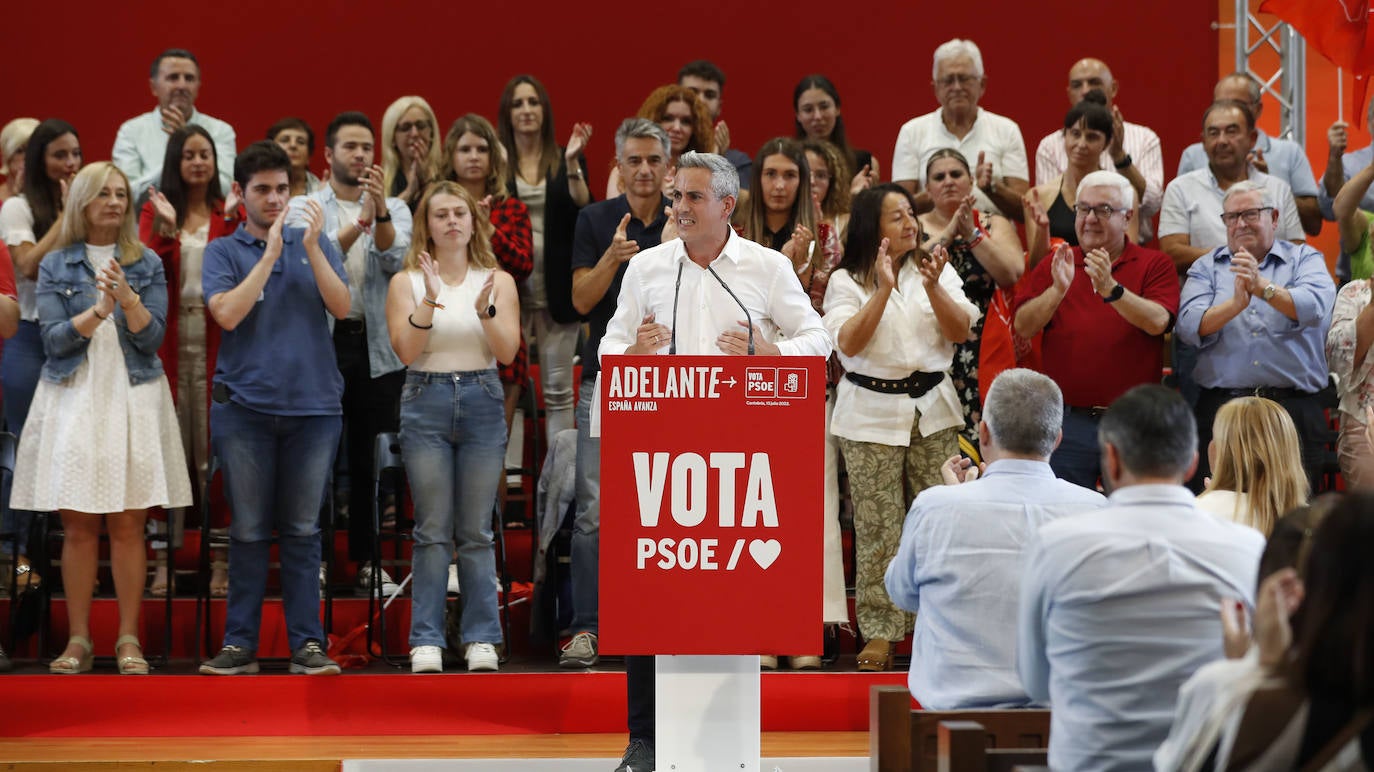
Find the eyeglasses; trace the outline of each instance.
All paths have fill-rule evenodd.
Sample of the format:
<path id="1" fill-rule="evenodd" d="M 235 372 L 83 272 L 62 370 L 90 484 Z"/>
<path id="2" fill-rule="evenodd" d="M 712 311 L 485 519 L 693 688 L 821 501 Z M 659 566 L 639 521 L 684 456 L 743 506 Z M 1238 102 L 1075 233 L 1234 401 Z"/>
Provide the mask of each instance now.
<path id="1" fill-rule="evenodd" d="M 1262 212 L 1272 211 L 1275 207 L 1261 207 L 1231 212 L 1223 213 L 1220 217 L 1224 224 L 1229 227 L 1235 225 L 1238 220 L 1243 219 L 1247 225 L 1254 225 L 1258 223 Z"/>
<path id="2" fill-rule="evenodd" d="M 1082 204 L 1077 204 L 1073 207 L 1077 217 L 1087 217 L 1088 213 L 1093 213 L 1100 219 L 1107 219 L 1118 213 L 1128 212 L 1130 209 L 1119 209 L 1107 204 L 1102 204 L 1094 206 Z"/>
<path id="3" fill-rule="evenodd" d="M 968 74 L 951 74 L 935 80 L 937 84 L 943 87 L 949 87 L 957 84 L 961 86 L 968 86 L 973 84 L 980 80 L 979 76 Z"/>
<path id="4" fill-rule="evenodd" d="M 406 122 L 397 124 L 396 129 L 396 133 L 407 133 L 413 130 L 424 132 L 430 131 L 430 122 L 427 120 L 418 120 L 411 122 Z"/>

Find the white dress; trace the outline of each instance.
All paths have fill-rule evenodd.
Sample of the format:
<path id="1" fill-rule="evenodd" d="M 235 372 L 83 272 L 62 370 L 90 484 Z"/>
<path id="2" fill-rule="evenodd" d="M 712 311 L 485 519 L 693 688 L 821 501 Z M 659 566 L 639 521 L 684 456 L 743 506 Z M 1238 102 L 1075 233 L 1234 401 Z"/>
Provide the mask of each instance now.
<path id="1" fill-rule="evenodd" d="M 182 441 L 166 375 L 138 385 L 131 385 L 114 320 L 109 318 L 98 325 L 87 348 L 85 359 L 64 383 L 38 382 L 19 447 L 10 506 L 27 511 L 71 510 L 90 513 L 113 513 L 156 506 L 171 508 L 190 506 L 192 497 Z"/>

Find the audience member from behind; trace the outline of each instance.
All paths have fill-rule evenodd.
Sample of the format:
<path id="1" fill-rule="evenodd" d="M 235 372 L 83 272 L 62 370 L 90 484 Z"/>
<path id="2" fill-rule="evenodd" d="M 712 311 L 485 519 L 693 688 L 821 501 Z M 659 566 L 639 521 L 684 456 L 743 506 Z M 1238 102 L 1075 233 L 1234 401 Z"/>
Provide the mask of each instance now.
<path id="1" fill-rule="evenodd" d="M 1181 294 L 1177 332 L 1182 343 L 1198 348 L 1195 381 L 1201 389 L 1196 408 L 1201 453 L 1205 453 L 1216 411 L 1225 403 L 1238 396 L 1261 396 L 1275 400 L 1289 412 L 1301 440 L 1302 461 L 1313 491 L 1317 490 L 1328 427 L 1319 393 L 1330 380 L 1323 352 L 1336 290 L 1322 254 L 1310 246 L 1286 242 L 1277 236 L 1279 217 L 1272 194 L 1261 182 L 1243 181 L 1231 186 L 1225 194 L 1223 219 L 1229 240 L 1192 264 Z M 1199 474 L 1207 475 L 1205 462 Z"/>
<path id="2" fill-rule="evenodd" d="M 723 92 L 726 82 L 725 73 L 710 60 L 695 60 L 684 65 L 677 73 L 677 84 L 693 91 L 704 105 L 714 126 L 713 136 L 716 152 L 722 155 L 734 165 L 741 180 L 741 189 L 747 190 L 752 174 L 752 158 L 745 152 L 731 145 L 731 137 L 728 126 L 721 117 L 724 97 Z"/>
<path id="3" fill-rule="evenodd" d="M 1197 503 L 1204 510 L 1257 530 L 1268 538 L 1279 515 L 1305 503 L 1309 492 L 1308 481 L 1303 469 L 1297 433 L 1287 412 L 1277 402 L 1254 396 L 1232 399 L 1216 412 L 1211 441 L 1207 448 L 1211 477 L 1204 492 L 1198 496 Z"/>
<path id="4" fill-rule="evenodd" d="M 17 118 L 8 122 L 0 131 L 0 174 L 4 174 L 4 183 L 0 187 L 0 204 L 5 201 L 22 193 L 24 184 L 25 154 L 30 136 L 38 124 L 38 120 L 33 118 Z"/>
<path id="5" fill-rule="evenodd" d="M 1085 176 L 1078 185 L 1074 210 L 1079 247 L 1060 245 L 1052 258 L 1042 261 L 1018 287 L 1013 312 L 1015 333 L 1028 339 L 1042 331 L 1042 368 L 1065 392 L 1064 437 L 1050 461 L 1058 477 L 1094 489 L 1102 470 L 1097 428 L 1109 405 L 1134 385 L 1159 382 L 1162 375 L 1164 335 L 1171 329 L 1178 302 L 1179 282 L 1168 256 L 1136 245 L 1127 236 L 1128 223 L 1134 216 L 1134 190 L 1126 179 L 1115 172 L 1099 171 Z M 1108 367 L 1101 366 L 1103 356 L 1110 357 Z"/>
<path id="6" fill-rule="evenodd" d="M 1024 545 L 1039 526 L 1058 518 L 1100 508 L 1107 502 L 1101 494 L 1056 478 L 1047 461 L 1061 434 L 1063 396 L 1051 379 L 1028 369 L 1003 370 L 990 387 L 979 429 L 980 448 L 987 465 L 981 471 L 957 456 L 948 460 L 943 469 L 946 485 L 927 488 L 918 495 L 907 516 L 898 552 L 886 570 L 886 588 L 895 605 L 916 614 L 909 684 L 913 697 L 928 710 L 1016 707 L 1031 704 L 1015 669 L 1016 619 Z"/>
<path id="7" fill-rule="evenodd" d="M 439 125 L 433 110 L 424 98 L 414 95 L 399 97 L 387 107 L 382 120 L 382 159 L 384 190 L 387 196 L 399 197 L 413 212 L 428 184 L 440 177 L 441 161 L 441 150 L 438 138 Z"/>
<path id="8" fill-rule="evenodd" d="M 1370 279 L 1352 280 L 1342 287 L 1336 297 L 1330 327 L 1326 336 L 1326 359 L 1331 373 L 1336 377 L 1340 431 L 1337 441 L 1337 452 L 1341 474 L 1349 488 L 1366 488 L 1374 485 L 1374 450 L 1368 438 L 1369 427 L 1374 424 L 1374 357 L 1368 356 L 1374 338 L 1374 282 Z"/>
<path id="9" fill-rule="evenodd" d="M 220 164 L 220 189 L 228 190 L 232 182 L 231 172 L 236 151 L 235 132 L 229 124 L 196 110 L 195 106 L 202 83 L 200 66 L 194 54 L 188 50 L 172 48 L 163 51 L 154 60 L 150 69 L 150 89 L 158 104 L 150 111 L 126 121 L 119 127 L 110 159 L 129 177 L 136 200 L 141 199 L 149 186 L 157 183 L 162 178 L 162 167 L 169 135 L 188 124 L 202 125 L 212 138 Z"/>
<path id="10" fill-rule="evenodd" d="M 1216 613 L 1222 598 L 1253 599 L 1256 571 L 1264 540 L 1257 531 L 1205 514 L 1183 484 L 1197 464 L 1196 430 L 1188 404 L 1175 392 L 1157 384 L 1134 387 L 1111 405 L 1100 425 L 1104 481 L 1111 494 L 1106 508 L 1086 515 L 1059 519 L 1040 528 L 1028 545 L 1020 602 L 1017 669 L 1030 698 L 1053 705 L 1048 766 L 1057 770 L 1094 769 L 1143 769 L 1167 734 L 1178 688 L 1199 667 L 1224 655 Z"/>
<path id="11" fill-rule="evenodd" d="M 322 181 L 308 169 L 315 147 L 315 137 L 312 129 L 304 120 L 296 117 L 284 117 L 267 129 L 266 139 L 275 142 L 286 151 L 291 160 L 291 196 L 308 195 L 314 193 L 322 187 Z"/>
<path id="12" fill-rule="evenodd" d="M 338 369 L 328 318 L 343 319 L 350 310 L 350 292 L 342 256 L 325 232 L 324 211 L 317 200 L 306 198 L 298 208 L 290 206 L 289 157 L 277 144 L 259 140 L 235 159 L 233 192 L 243 200 L 246 219 L 239 229 L 207 246 L 203 264 L 203 292 L 210 315 L 223 331 L 213 384 L 210 416 L 212 448 L 223 465 L 225 487 L 234 510 L 230 530 L 230 568 L 223 648 L 199 667 L 202 674 L 229 675 L 258 672 L 256 653 L 269 568 L 272 532 L 276 529 L 286 631 L 292 654 L 289 671 L 313 675 L 339 674 L 341 668 L 326 655 L 320 615 L 319 567 L 321 562 L 320 508 L 340 438 L 343 378 Z"/>
<path id="13" fill-rule="evenodd" d="M 1214 88 L 1214 100 L 1229 100 L 1243 104 L 1251 111 L 1256 127 L 1253 144 L 1246 156 L 1247 163 L 1261 172 L 1278 178 L 1289 186 L 1303 231 L 1308 235 L 1315 236 L 1320 232 L 1322 216 L 1319 204 L 1319 190 L 1306 152 L 1302 145 L 1289 139 L 1271 137 L 1257 126 L 1263 109 L 1263 86 L 1250 73 L 1236 72 L 1221 78 Z M 1209 160 L 1203 143 L 1194 143 L 1184 150 L 1178 169 L 1178 176 L 1207 167 Z"/>
<path id="14" fill-rule="evenodd" d="M 161 260 L 139 242 L 128 179 L 110 162 L 89 165 L 73 179 L 54 251 L 43 259 L 37 287 L 39 317 L 47 357 L 17 455 L 11 506 L 25 511 L 59 511 L 63 526 L 62 569 L 70 636 L 61 656 L 49 663 L 49 672 L 69 674 L 91 670 L 93 655 L 90 624 L 91 596 L 96 583 L 102 523 L 110 535 L 111 568 L 119 607 L 118 637 L 113 651 L 120 674 L 146 674 L 149 669 L 137 638 L 146 570 L 144 527 L 148 507 L 188 507 L 192 500 L 183 447 L 170 391 L 157 354 L 165 329 L 167 289 Z"/>
<path id="15" fill-rule="evenodd" d="M 1151 220 L 1160 209 L 1164 176 L 1160 140 L 1154 131 L 1142 125 L 1125 121 L 1115 101 L 1121 85 L 1105 62 L 1094 58 L 1084 58 L 1075 63 L 1069 71 L 1067 93 L 1071 108 L 1086 99 L 1089 92 L 1096 91 L 1105 97 L 1105 106 L 1109 109 L 1113 127 L 1109 142 L 1099 155 L 1099 164 L 1093 168 L 1114 169 L 1130 180 L 1140 202 L 1138 219 L 1141 240 L 1147 240 L 1152 233 Z M 1059 131 L 1046 135 L 1040 142 L 1036 153 L 1035 174 L 1037 187 L 1049 184 L 1068 169 L 1071 153 Z"/>
<path id="16" fill-rule="evenodd" d="M 498 580 L 493 546 L 492 515 L 506 450 L 502 389 L 495 364 L 512 362 L 520 343 L 519 309 L 515 282 L 500 269 L 490 248 L 491 224 L 472 195 L 456 182 L 431 184 L 417 208 L 415 236 L 406 255 L 404 271 L 392 277 L 386 303 L 391 343 L 407 367 L 401 406 L 400 444 L 415 505 L 413 610 L 410 634 L 412 672 L 441 672 L 445 639 L 445 601 L 450 559 L 455 555 L 463 602 L 460 629 L 469 671 L 497 671 L 502 632 L 497 605 Z"/>
<path id="17" fill-rule="evenodd" d="M 556 144 L 554 117 L 546 89 L 533 75 L 521 74 L 509 80 L 500 100 L 497 129 L 512 171 L 507 186 L 508 194 L 526 204 L 532 228 L 533 268 L 527 281 L 520 283 L 520 309 L 524 339 L 536 348 L 546 413 L 547 437 L 574 426 L 573 363 L 581 319 L 572 299 L 572 246 L 579 210 L 592 200 L 586 177 L 587 164 L 583 154 L 593 132 L 590 123 L 574 123 L 566 147 Z"/>
<path id="18" fill-rule="evenodd" d="M 825 75 L 813 74 L 805 77 L 795 86 L 793 96 L 795 123 L 795 137 L 800 140 L 829 142 L 841 151 L 847 173 L 836 183 L 847 186 L 853 193 L 870 187 L 880 179 L 878 165 L 869 151 L 854 148 L 850 145 L 841 113 L 841 100 L 835 85 Z"/>
<path id="19" fill-rule="evenodd" d="M 1369 724 L 1374 715 L 1374 685 L 1370 681 L 1371 642 L 1374 638 L 1374 563 L 1368 559 L 1368 544 L 1374 536 L 1374 498 L 1366 492 L 1346 495 L 1314 530 L 1305 564 L 1276 572 L 1261 584 L 1254 619 L 1259 670 L 1240 671 L 1215 664 L 1203 669 L 1184 687 L 1170 739 L 1155 756 L 1156 769 L 1360 770 L 1374 768 L 1374 733 Z"/>
<path id="20" fill-rule="evenodd" d="M 941 107 L 935 111 L 910 120 L 900 129 L 896 142 L 892 167 L 892 180 L 916 194 L 928 186 L 924 174 L 931 154 L 942 147 L 954 147 L 968 159 L 976 159 L 974 194 L 980 210 L 995 211 L 1015 219 L 1021 218 L 1021 197 L 1029 187 L 1029 174 L 1024 142 L 1019 126 L 1012 120 L 983 109 L 978 104 L 987 86 L 980 49 L 970 40 L 952 39 L 940 45 L 934 52 L 932 87 Z"/>
<path id="21" fill-rule="evenodd" d="M 3 386 L 3 412 L 7 430 L 21 438 L 26 417 L 46 359 L 39 323 L 36 287 L 40 261 L 59 241 L 61 230 L 57 225 L 61 215 L 68 186 L 81 166 L 82 154 L 77 133 L 71 125 L 59 119 L 48 119 L 38 124 L 31 133 L 25 155 L 23 194 L 6 200 L 0 210 L 0 234 L 12 259 L 14 280 L 19 309 L 18 330 L 5 342 L 0 360 L 0 382 Z M 25 555 L 32 513 L 7 507 L 5 522 L 0 529 L 18 534 L 13 578 L 21 590 L 36 589 L 42 581 Z"/>
<path id="22" fill-rule="evenodd" d="M 838 386 L 831 425 L 848 469 L 854 508 L 856 548 L 856 617 L 866 643 L 857 660 L 860 671 L 884 671 L 891 667 L 892 643 L 904 639 L 912 624 L 910 615 L 893 605 L 883 585 L 883 574 L 900 541 L 903 518 L 917 492 L 940 483 L 940 466 L 956 451 L 964 420 L 957 394 L 949 375 L 957 344 L 966 340 L 980 312 L 968 298 L 943 246 L 936 245 L 930 254 L 921 249 L 921 226 L 914 213 L 913 195 L 895 184 L 884 184 L 856 195 L 843 260 L 829 279 L 823 321 L 836 343 L 836 350 L 847 374 Z"/>
<path id="23" fill-rule="evenodd" d="M 238 199 L 227 202 L 220 187 L 218 163 L 212 139 L 202 126 L 190 124 L 174 132 L 168 141 L 162 176 L 143 207 L 139 220 L 139 239 L 161 257 L 168 288 L 166 331 L 159 352 L 176 406 L 183 444 L 194 475 L 195 491 L 207 492 L 209 460 L 209 383 L 219 345 L 219 328 L 207 317 L 202 290 L 203 253 L 209 242 L 233 232 L 240 222 Z M 212 556 L 211 597 L 225 597 L 228 585 L 226 556 L 217 550 Z M 174 590 L 166 561 L 158 561 L 149 588 L 150 594 L 159 598 Z"/>

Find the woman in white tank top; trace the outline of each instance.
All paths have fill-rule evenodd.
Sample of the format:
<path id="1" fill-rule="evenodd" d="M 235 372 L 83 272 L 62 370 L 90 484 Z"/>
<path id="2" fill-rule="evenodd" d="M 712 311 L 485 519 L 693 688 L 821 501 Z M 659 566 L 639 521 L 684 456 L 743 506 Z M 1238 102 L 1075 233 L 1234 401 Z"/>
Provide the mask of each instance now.
<path id="1" fill-rule="evenodd" d="M 483 217 L 474 217 L 478 203 L 456 182 L 439 182 L 428 187 L 415 212 L 413 236 L 403 271 L 393 276 L 386 305 L 392 347 L 408 369 L 401 397 L 400 444 L 415 507 L 411 640 L 412 672 L 440 672 L 442 667 L 447 569 L 456 544 L 459 581 L 465 595 L 460 626 L 468 670 L 497 670 L 501 632 L 497 607 L 497 581 L 492 536 L 492 515 L 504 461 L 506 440 L 502 388 L 495 365 L 513 360 L 520 341 L 519 307 L 514 279 L 497 267 L 490 244 L 491 224 Z"/>

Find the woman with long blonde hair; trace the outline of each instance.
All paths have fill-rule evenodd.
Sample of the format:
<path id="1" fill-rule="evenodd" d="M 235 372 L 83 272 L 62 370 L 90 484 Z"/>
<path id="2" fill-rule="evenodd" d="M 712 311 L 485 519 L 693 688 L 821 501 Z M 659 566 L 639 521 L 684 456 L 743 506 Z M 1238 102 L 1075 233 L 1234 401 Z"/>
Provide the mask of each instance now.
<path id="1" fill-rule="evenodd" d="M 402 270 L 392 278 L 386 305 L 391 344 L 407 369 L 400 405 L 400 445 L 414 503 L 413 603 L 410 636 L 412 672 L 441 672 L 445 642 L 444 614 L 449 562 L 456 549 L 458 578 L 464 597 L 460 627 L 468 670 L 497 670 L 497 647 L 502 641 L 497 605 L 497 582 L 491 521 L 507 445 L 498 364 L 513 361 L 520 342 L 519 304 L 514 279 L 498 267 L 490 245 L 492 225 L 479 211 L 477 200 L 458 182 L 442 181 L 428 187 L 417 208 L 412 239 Z"/>
<path id="2" fill-rule="evenodd" d="M 157 352 L 166 330 L 167 288 L 161 259 L 140 243 L 128 178 L 110 162 L 88 165 L 72 180 L 53 249 L 40 263 L 36 294 L 41 334 L 47 355 L 19 447 L 11 505 L 28 511 L 60 511 L 64 532 L 62 569 L 70 634 L 64 653 L 50 664 L 51 673 L 80 673 L 91 669 L 93 653 L 89 621 L 102 522 L 109 532 L 112 569 L 119 610 L 119 635 L 114 648 L 119 673 L 142 674 L 149 672 L 137 637 L 146 566 L 144 527 L 147 507 L 183 507 L 191 504 L 191 491 L 179 427 L 168 384 Z"/>
<path id="3" fill-rule="evenodd" d="M 1259 397 L 1242 397 L 1226 403 L 1219 410 L 1213 423 L 1213 438 L 1207 449 L 1212 475 L 1206 489 L 1197 499 L 1199 506 L 1210 512 L 1254 528 L 1268 537 L 1278 517 L 1306 502 L 1310 492 L 1302 461 L 1298 436 L 1292 418 L 1278 403 Z"/>
<path id="4" fill-rule="evenodd" d="M 440 178 L 441 158 L 437 117 L 427 101 L 420 96 L 408 95 L 395 100 L 385 111 L 382 123 L 382 147 L 384 187 L 388 194 L 403 199 L 413 212 L 428 183 Z"/>

